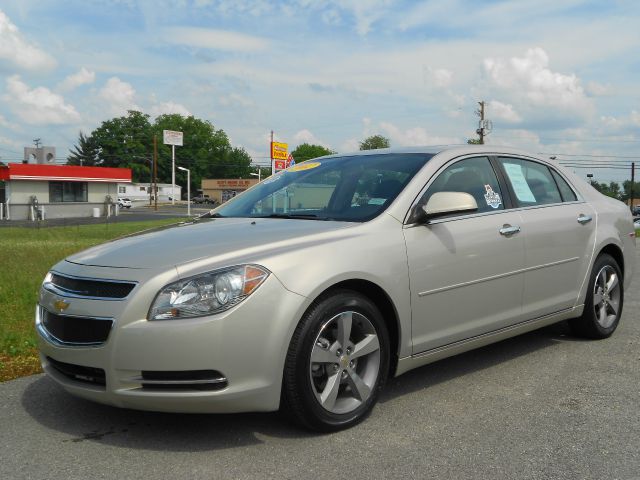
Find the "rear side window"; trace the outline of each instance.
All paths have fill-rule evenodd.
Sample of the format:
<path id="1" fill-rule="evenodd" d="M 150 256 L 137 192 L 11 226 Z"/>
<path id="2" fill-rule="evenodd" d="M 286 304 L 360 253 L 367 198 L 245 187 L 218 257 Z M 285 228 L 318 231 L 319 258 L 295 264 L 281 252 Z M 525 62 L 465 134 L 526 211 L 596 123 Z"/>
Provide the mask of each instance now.
<path id="1" fill-rule="evenodd" d="M 545 165 L 535 162 L 521 159 L 511 158 L 499 158 L 504 170 L 507 178 L 515 195 L 515 200 L 518 206 L 532 206 L 557 203 L 562 202 L 562 198 L 559 190 L 549 168 Z"/>
<path id="2" fill-rule="evenodd" d="M 566 202 L 577 201 L 577 197 L 575 193 L 565 180 L 554 170 L 552 168 L 551 171 L 552 175 L 560 191 L 563 201 Z"/>

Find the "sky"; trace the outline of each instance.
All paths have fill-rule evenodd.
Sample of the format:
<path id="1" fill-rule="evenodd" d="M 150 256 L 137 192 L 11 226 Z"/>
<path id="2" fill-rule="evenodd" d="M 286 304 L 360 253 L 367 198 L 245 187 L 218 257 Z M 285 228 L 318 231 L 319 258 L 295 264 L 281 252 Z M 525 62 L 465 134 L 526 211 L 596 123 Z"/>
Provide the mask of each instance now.
<path id="1" fill-rule="evenodd" d="M 477 102 L 486 101 L 486 116 L 493 124 L 486 143 L 510 145 L 590 166 L 574 170 L 581 175 L 592 172 L 598 181 L 620 181 L 630 178 L 629 163 L 640 158 L 640 1 L 587 1 L 571 0 L 444 0 L 271 0 L 0 0 L 0 162 L 19 161 L 35 137 L 56 148 L 58 160 L 63 161 L 82 132 L 89 133 L 106 120 L 136 108 L 154 117 L 163 113 L 178 113 L 208 120 L 228 134 L 232 145 L 246 148 L 256 164 L 268 164 L 270 130 L 291 149 L 303 142 L 320 144 L 339 152 L 358 150 L 358 142 L 373 134 L 385 135 L 394 147 L 467 142 L 478 126 Z"/>

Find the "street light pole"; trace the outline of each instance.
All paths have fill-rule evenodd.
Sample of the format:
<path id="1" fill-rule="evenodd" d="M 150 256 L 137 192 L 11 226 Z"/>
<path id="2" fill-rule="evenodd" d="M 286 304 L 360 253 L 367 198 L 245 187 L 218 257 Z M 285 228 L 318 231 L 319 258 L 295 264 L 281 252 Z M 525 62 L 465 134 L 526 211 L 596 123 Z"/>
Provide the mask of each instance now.
<path id="1" fill-rule="evenodd" d="M 191 203 L 190 186 L 190 169 L 185 168 L 183 167 L 177 166 L 178 169 L 187 172 L 187 194 L 188 204 L 187 202 L 188 208 L 188 215 L 190 218 L 190 207 Z"/>

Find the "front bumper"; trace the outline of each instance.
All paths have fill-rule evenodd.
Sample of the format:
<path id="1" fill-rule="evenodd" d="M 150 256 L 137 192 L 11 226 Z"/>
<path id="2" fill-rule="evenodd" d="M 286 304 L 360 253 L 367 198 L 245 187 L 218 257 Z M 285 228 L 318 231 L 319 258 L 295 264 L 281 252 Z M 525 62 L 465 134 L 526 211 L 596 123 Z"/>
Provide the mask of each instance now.
<path id="1" fill-rule="evenodd" d="M 273 411 L 279 408 L 282 373 L 288 345 L 298 320 L 307 306 L 307 299 L 284 288 L 273 274 L 253 294 L 232 309 L 217 315 L 192 319 L 148 321 L 139 314 L 149 309 L 148 295 L 135 293 L 123 302 L 72 299 L 76 313 L 95 312 L 103 317 L 109 311 L 114 322 L 106 342 L 99 346 L 67 346 L 53 340 L 42 327 L 40 315 L 42 307 L 49 311 L 60 296 L 42 289 L 36 319 L 43 370 L 66 390 L 74 395 L 105 404 L 142 410 L 199 413 L 227 413 L 251 411 Z M 195 381 L 192 389 L 182 381 L 179 385 L 149 388 L 149 381 L 143 387 L 143 372 L 190 372 L 195 371 L 215 371 L 223 376 L 225 381 L 205 391 Z M 104 371 L 104 381 L 96 381 L 92 372 Z M 68 365 L 79 368 L 79 374 L 68 373 Z"/>

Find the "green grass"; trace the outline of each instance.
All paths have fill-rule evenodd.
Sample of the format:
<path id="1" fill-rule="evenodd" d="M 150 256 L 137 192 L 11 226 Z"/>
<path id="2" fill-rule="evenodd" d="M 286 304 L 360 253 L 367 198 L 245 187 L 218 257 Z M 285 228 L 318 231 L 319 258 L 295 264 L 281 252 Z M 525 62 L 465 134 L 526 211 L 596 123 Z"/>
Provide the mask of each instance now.
<path id="1" fill-rule="evenodd" d="M 0 228 L 0 381 L 6 380 L 40 371 L 36 348 L 36 336 L 34 328 L 34 313 L 39 287 L 44 277 L 51 266 L 73 253 L 118 237 L 150 228 L 175 223 L 184 219 L 170 218 L 150 221 L 100 224 L 45 228 L 5 227 Z"/>

